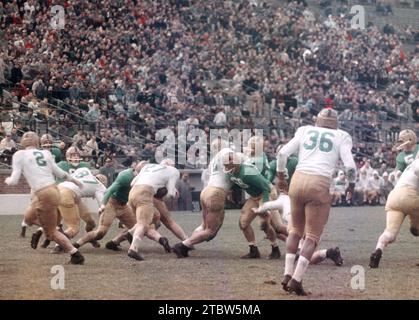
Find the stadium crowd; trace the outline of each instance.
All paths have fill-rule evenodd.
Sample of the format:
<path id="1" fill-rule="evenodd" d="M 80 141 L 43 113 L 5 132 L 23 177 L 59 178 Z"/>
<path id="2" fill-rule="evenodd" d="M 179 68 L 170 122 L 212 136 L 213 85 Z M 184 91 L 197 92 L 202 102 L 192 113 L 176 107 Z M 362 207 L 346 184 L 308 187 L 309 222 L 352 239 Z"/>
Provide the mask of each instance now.
<path id="1" fill-rule="evenodd" d="M 1 42 L 0 53 L 0 86 L 4 92 L 2 98 L 2 119 L 0 153 L 9 161 L 23 132 L 32 129 L 48 130 L 63 150 L 73 144 L 98 168 L 130 166 L 136 160 L 153 159 L 156 149 L 156 131 L 166 127 L 175 131 L 179 121 L 186 121 L 189 128 L 198 127 L 207 132 L 212 128 L 264 128 L 268 158 L 273 158 L 277 144 L 287 141 L 300 124 L 311 123 L 320 109 L 328 107 L 340 110 L 340 126 L 352 134 L 355 142 L 354 151 L 359 168 L 370 160 L 374 168 L 379 169 L 383 166 L 394 167 L 395 154 L 385 142 L 377 149 L 370 144 L 395 140 L 401 122 L 419 122 L 418 78 L 419 74 L 419 51 L 405 52 L 400 39 L 415 38 L 417 31 L 414 27 L 403 30 L 382 30 L 370 24 L 363 30 L 351 29 L 349 7 L 343 5 L 338 15 L 329 15 L 326 19 L 316 18 L 304 3 L 292 2 L 271 8 L 271 4 L 260 1 L 195 1 L 191 0 L 147 1 L 128 0 L 78 1 L 70 0 L 53 2 L 65 8 L 65 27 L 61 30 L 51 28 L 51 1 L 1 0 L 0 5 Z M 386 120 L 396 120 L 391 128 L 382 128 Z"/>

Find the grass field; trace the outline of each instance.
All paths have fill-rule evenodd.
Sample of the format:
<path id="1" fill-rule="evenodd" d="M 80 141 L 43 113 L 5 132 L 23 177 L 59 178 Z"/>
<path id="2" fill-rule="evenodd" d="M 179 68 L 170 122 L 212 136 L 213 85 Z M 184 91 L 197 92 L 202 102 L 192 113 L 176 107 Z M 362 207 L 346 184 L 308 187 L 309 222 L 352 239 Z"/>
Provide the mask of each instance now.
<path id="1" fill-rule="evenodd" d="M 386 250 L 379 269 L 368 269 L 369 256 L 385 225 L 385 215 L 382 207 L 360 207 L 354 208 L 333 208 L 320 248 L 339 246 L 345 261 L 343 267 L 337 267 L 328 261 L 310 267 L 303 283 L 306 290 L 311 291 L 311 296 L 300 298 L 283 292 L 280 285 L 284 266 L 284 255 L 277 261 L 266 260 L 270 250 L 269 242 L 264 239 L 261 231 L 256 231 L 259 247 L 263 258 L 258 260 L 243 260 L 238 258 L 249 249 L 238 227 L 239 211 L 227 211 L 224 224 L 216 238 L 210 242 L 201 244 L 185 259 L 177 259 L 174 254 L 167 254 L 160 245 L 149 240 L 143 242 L 142 254 L 146 260 L 139 263 L 126 257 L 127 243 L 123 245 L 125 252 L 112 252 L 104 249 L 104 244 L 119 231 L 116 223 L 102 242 L 102 248 L 96 249 L 87 244 L 81 250 L 86 259 L 84 266 L 67 265 L 68 255 L 51 255 L 48 249 L 31 249 L 29 245 L 31 231 L 27 232 L 27 238 L 18 238 L 21 216 L 0 216 L 0 299 L 180 299 L 247 299 L 251 300 L 292 299 L 419 299 L 419 240 L 410 235 L 406 221 L 397 242 Z M 188 234 L 199 224 L 201 218 L 199 213 L 175 213 L 174 217 Z M 355 290 L 351 288 L 351 269 L 355 264 L 365 267 L 365 290 Z M 65 272 L 65 290 L 53 290 L 50 285 L 53 275 L 50 268 L 55 265 L 63 265 Z M 163 226 L 159 231 L 168 237 L 172 245 L 178 241 Z M 284 243 L 280 243 L 281 252 L 284 253 Z"/>

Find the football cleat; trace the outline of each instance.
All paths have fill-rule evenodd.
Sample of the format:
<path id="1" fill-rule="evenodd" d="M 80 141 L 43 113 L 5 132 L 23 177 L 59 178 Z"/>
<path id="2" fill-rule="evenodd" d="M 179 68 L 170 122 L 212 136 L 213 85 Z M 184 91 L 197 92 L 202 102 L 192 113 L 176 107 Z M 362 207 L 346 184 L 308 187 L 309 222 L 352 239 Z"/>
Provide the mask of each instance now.
<path id="1" fill-rule="evenodd" d="M 380 260 L 381 260 L 382 255 L 382 251 L 381 249 L 377 249 L 371 254 L 370 259 L 369 267 L 372 268 L 378 268 Z"/>
<path id="2" fill-rule="evenodd" d="M 38 245 L 41 235 L 42 237 L 43 232 L 42 230 L 38 230 L 32 234 L 31 243 L 31 247 L 34 249 L 36 249 Z"/>
<path id="3" fill-rule="evenodd" d="M 26 231 L 27 227 L 26 226 L 22 226 L 21 229 L 20 237 L 24 238 L 26 235 Z"/>
<path id="4" fill-rule="evenodd" d="M 85 260 L 82 254 L 78 251 L 71 255 L 70 264 L 76 264 L 83 265 Z"/>
<path id="5" fill-rule="evenodd" d="M 338 247 L 334 247 L 336 248 L 331 248 L 327 249 L 326 253 L 326 257 L 330 259 L 334 262 L 336 266 L 342 266 L 343 262 L 343 259 L 341 255 L 340 251 Z"/>
<path id="6" fill-rule="evenodd" d="M 128 257 L 130 257 L 131 258 L 139 261 L 143 261 L 145 259 L 141 257 L 142 256 L 138 254 L 138 253 L 133 250 L 129 249 L 128 252 Z"/>
<path id="7" fill-rule="evenodd" d="M 304 296 L 308 295 L 304 290 L 302 286 L 302 282 L 298 282 L 294 279 L 292 278 L 288 283 L 287 287 L 287 291 L 291 293 L 293 292 L 297 294 L 299 296 Z"/>
<path id="8" fill-rule="evenodd" d="M 289 281 L 293 278 L 289 275 L 285 275 L 284 278 L 281 283 L 282 287 L 284 291 L 288 291 L 288 285 Z"/>
<path id="9" fill-rule="evenodd" d="M 260 253 L 257 246 L 251 245 L 249 245 L 249 253 L 241 257 L 243 259 L 256 259 L 260 258 Z"/>
<path id="10" fill-rule="evenodd" d="M 166 252 L 168 253 L 172 252 L 172 248 L 170 247 L 168 239 L 165 237 L 161 237 L 158 242 L 162 245 Z"/>
<path id="11" fill-rule="evenodd" d="M 280 251 L 278 246 L 272 246 L 272 250 L 269 256 L 268 255 L 268 259 L 280 259 L 281 255 Z"/>
<path id="12" fill-rule="evenodd" d="M 107 248 L 105 249 L 116 251 L 121 251 L 122 249 L 121 247 L 114 242 L 112 241 L 108 241 L 110 242 L 107 242 L 105 246 Z"/>
<path id="13" fill-rule="evenodd" d="M 51 242 L 50 240 L 46 239 L 45 239 L 41 246 L 41 247 L 45 249 L 46 248 L 48 247 Z"/>
<path id="14" fill-rule="evenodd" d="M 189 248 L 181 242 L 179 242 L 173 246 L 172 251 L 176 254 L 178 258 L 184 258 L 189 256 L 188 253 L 189 250 L 192 250 Z"/>

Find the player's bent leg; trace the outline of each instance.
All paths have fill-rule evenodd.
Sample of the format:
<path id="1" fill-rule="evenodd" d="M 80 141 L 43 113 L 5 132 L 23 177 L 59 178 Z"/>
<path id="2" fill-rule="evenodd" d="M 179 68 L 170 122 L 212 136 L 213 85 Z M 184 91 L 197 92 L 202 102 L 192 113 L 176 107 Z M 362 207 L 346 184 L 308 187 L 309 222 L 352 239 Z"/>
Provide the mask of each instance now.
<path id="1" fill-rule="evenodd" d="M 410 227 L 410 231 L 413 236 L 418 237 L 419 235 L 419 213 L 417 210 L 417 212 L 410 214 L 409 213 Z"/>
<path id="2" fill-rule="evenodd" d="M 403 212 L 391 209 L 391 207 L 387 205 L 385 210 L 388 210 L 386 214 L 386 228 L 384 232 L 380 236 L 377 242 L 376 248 L 370 257 L 370 261 L 369 266 L 371 268 L 378 268 L 384 249 L 391 243 L 395 241 L 406 215 Z"/>
<path id="3" fill-rule="evenodd" d="M 95 229 L 96 225 L 91 213 L 85 203 L 81 200 L 79 200 L 77 204 L 79 209 L 80 217 L 85 223 L 85 232 L 89 232 Z M 89 241 L 93 247 L 98 248 L 100 247 L 100 243 L 96 240 Z"/>
<path id="4" fill-rule="evenodd" d="M 91 231 L 96 227 L 96 223 L 92 216 L 92 215 L 86 205 L 81 199 L 78 203 L 78 206 L 81 220 L 82 220 L 86 223 L 85 230 L 86 232 L 90 232 Z"/>
<path id="5" fill-rule="evenodd" d="M 131 233 L 128 230 L 132 229 L 136 223 L 136 218 L 132 210 L 131 206 L 127 205 L 122 205 L 117 210 L 117 217 L 122 224 L 128 229 L 120 233 L 114 238 L 110 241 L 106 243 L 106 248 L 112 250 L 118 251 L 122 250 L 120 243 L 127 240 L 131 245 L 132 241 L 132 235 L 134 231 L 133 229 Z"/>
<path id="6" fill-rule="evenodd" d="M 77 235 L 79 231 L 80 227 L 80 222 L 79 209 L 77 205 L 77 201 L 75 193 L 71 190 L 67 188 L 61 187 L 59 185 L 58 189 L 60 193 L 60 197 L 59 210 L 62 218 L 67 226 L 67 228 L 64 232 L 70 239 Z"/>
<path id="7" fill-rule="evenodd" d="M 83 246 L 85 243 L 96 240 L 96 241 L 101 239 L 105 236 L 116 216 L 116 211 L 114 206 L 111 201 L 112 197 L 107 204 L 99 219 L 99 227 L 95 230 L 89 232 L 79 239 L 75 245 L 79 247 Z"/>
<path id="8" fill-rule="evenodd" d="M 251 208 L 257 208 L 259 199 L 249 198 L 245 203 L 241 211 L 241 214 L 239 220 L 239 226 L 248 242 L 249 246 L 249 253 L 240 258 L 246 259 L 251 258 L 260 258 L 260 253 L 255 243 L 255 236 L 252 226 L 251 228 L 251 223 L 257 215 Z"/>
<path id="9" fill-rule="evenodd" d="M 159 199 L 153 198 L 153 203 L 155 207 L 156 207 L 160 214 L 160 220 L 177 238 L 181 240 L 186 240 L 187 236 L 183 229 L 174 221 L 166 205 L 163 201 Z"/>
<path id="10" fill-rule="evenodd" d="M 135 208 L 136 218 L 137 222 L 133 236 L 133 240 L 128 251 L 128 257 L 138 260 L 144 260 L 139 253 L 140 244 L 144 237 L 149 227 L 153 220 L 154 212 L 155 208 L 153 204 L 154 195 L 154 191 L 152 187 L 148 186 L 138 185 L 140 186 L 134 186 L 129 195 L 129 202 L 132 207 Z"/>

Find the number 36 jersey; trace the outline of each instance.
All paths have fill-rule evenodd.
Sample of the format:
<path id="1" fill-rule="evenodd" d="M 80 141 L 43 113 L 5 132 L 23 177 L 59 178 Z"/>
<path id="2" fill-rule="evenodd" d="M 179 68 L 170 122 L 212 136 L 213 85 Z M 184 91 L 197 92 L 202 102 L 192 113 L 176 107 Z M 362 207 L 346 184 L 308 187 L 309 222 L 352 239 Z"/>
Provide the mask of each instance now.
<path id="1" fill-rule="evenodd" d="M 313 126 L 304 126 L 299 128 L 295 134 L 294 138 L 281 149 L 281 153 L 285 154 L 288 156 L 298 151 L 298 164 L 295 170 L 311 174 L 324 176 L 331 178 L 335 168 L 339 159 L 343 162 L 344 166 L 350 168 L 356 168 L 351 151 L 352 147 L 352 140 L 350 135 L 346 131 Z"/>
<path id="2" fill-rule="evenodd" d="M 17 184 L 22 173 L 23 173 L 27 181 L 33 192 L 34 192 L 51 185 L 55 185 L 55 177 L 61 178 L 65 178 L 69 175 L 57 166 L 51 154 L 48 150 L 28 149 L 24 150 L 20 150 L 13 155 L 12 174 L 9 181 L 10 186 Z"/>

